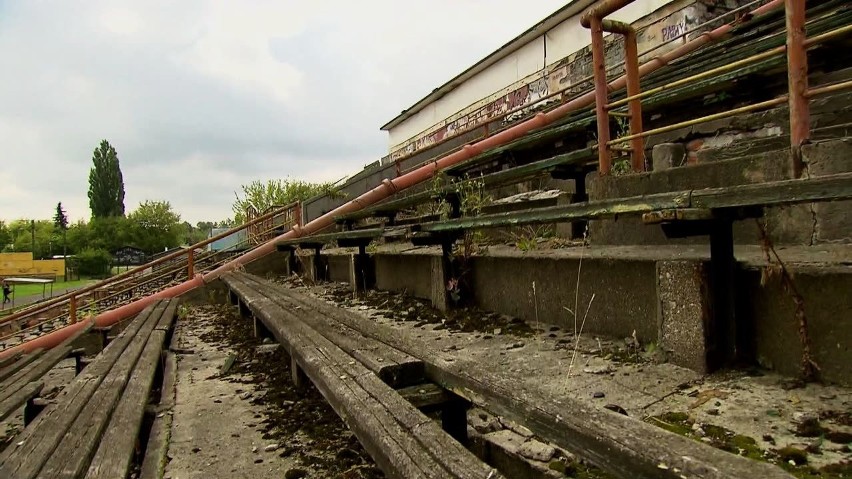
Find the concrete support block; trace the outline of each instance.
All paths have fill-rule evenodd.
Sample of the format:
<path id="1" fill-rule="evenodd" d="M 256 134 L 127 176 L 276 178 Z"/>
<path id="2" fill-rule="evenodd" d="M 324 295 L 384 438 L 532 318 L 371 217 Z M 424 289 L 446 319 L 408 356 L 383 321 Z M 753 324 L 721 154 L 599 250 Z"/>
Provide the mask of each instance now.
<path id="1" fill-rule="evenodd" d="M 358 268 L 358 263 L 355 254 L 350 254 L 346 256 L 348 260 L 348 282 L 350 286 L 352 291 L 357 294 L 363 290 L 363 282 L 359 279 Z"/>
<path id="2" fill-rule="evenodd" d="M 683 144 L 677 143 L 662 143 L 654 146 L 652 152 L 653 171 L 660 171 L 684 165 L 686 160 L 686 149 Z"/>
<path id="3" fill-rule="evenodd" d="M 378 253 L 373 256 L 375 287 L 380 290 L 402 292 L 415 297 L 425 299 L 432 299 L 431 255 L 389 254 Z"/>
<path id="4" fill-rule="evenodd" d="M 705 285 L 706 279 L 702 263 L 698 261 L 658 261 L 657 266 L 657 298 L 659 302 L 658 317 L 660 347 L 668 353 L 668 360 L 673 363 L 703 373 L 707 372 L 707 338 L 710 308 Z"/>
<path id="5" fill-rule="evenodd" d="M 441 256 L 434 256 L 430 258 L 431 262 L 431 292 L 430 297 L 433 307 L 441 311 L 447 311 L 449 308 L 447 290 L 447 286 L 445 280 L 446 276 L 444 271 L 445 263 Z"/>
<path id="6" fill-rule="evenodd" d="M 852 139 L 848 138 L 816 142 L 802 147 L 803 160 L 807 166 L 807 176 L 816 177 L 852 171 Z M 811 215 L 809 219 L 813 222 L 813 242 L 852 242 L 852 215 L 848 214 L 852 206 L 852 201 L 816 203 L 811 206 Z"/>

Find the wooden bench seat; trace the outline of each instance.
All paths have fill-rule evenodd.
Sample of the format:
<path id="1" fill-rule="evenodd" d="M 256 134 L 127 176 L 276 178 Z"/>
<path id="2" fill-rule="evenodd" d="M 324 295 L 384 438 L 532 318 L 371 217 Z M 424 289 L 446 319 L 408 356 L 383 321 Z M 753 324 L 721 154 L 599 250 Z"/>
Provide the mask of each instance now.
<path id="1" fill-rule="evenodd" d="M 244 274 L 231 273 L 222 277 L 226 283 L 245 303 L 255 317 L 264 323 L 288 352 L 299 369 L 310 379 L 336 412 L 347 424 L 384 472 L 393 478 L 470 478 L 495 479 L 504 477 L 478 459 L 471 453 L 362 364 L 317 331 L 300 320 L 299 310 L 281 306 L 256 288 L 257 283 L 246 279 Z"/>
<path id="2" fill-rule="evenodd" d="M 579 150 L 530 163 L 463 181 L 474 181 L 481 182 L 485 188 L 493 188 L 505 185 L 518 183 L 544 175 L 571 169 L 581 172 L 586 171 L 590 163 L 596 161 L 597 157 L 596 151 L 589 148 Z M 392 217 L 399 211 L 432 201 L 443 198 L 454 193 L 459 185 L 453 184 L 441 188 L 437 191 L 427 190 L 401 198 L 387 201 L 365 209 L 337 217 L 336 222 L 345 224 L 372 217 Z"/>
<path id="3" fill-rule="evenodd" d="M 16 443 L 0 453 L 0 477 L 28 478 L 57 477 L 124 478 L 127 473 L 134 454 L 145 408 L 166 337 L 175 317 L 177 300 L 163 300 L 150 305 L 131 322 L 60 394 L 16 439 Z"/>
<path id="4" fill-rule="evenodd" d="M 22 356 L 16 361 L 9 365 L 0 372 L 0 420 L 4 420 L 16 411 L 21 406 L 38 395 L 44 385 L 42 378 L 47 373 L 58 363 L 72 354 L 74 342 L 84 334 L 88 332 L 92 325 L 90 323 L 79 330 L 56 347 L 48 351 L 37 350 Z"/>
<path id="5" fill-rule="evenodd" d="M 304 307 L 304 314 L 299 314 L 299 319 L 331 341 L 361 363 L 391 387 L 397 388 L 421 383 L 425 380 L 424 366 L 422 361 L 383 343 L 364 336 L 355 330 L 341 324 L 324 321 L 315 314 L 311 314 L 310 306 L 305 306 L 291 298 L 286 298 L 279 294 L 275 285 L 249 274 L 241 274 L 239 278 L 279 305 L 291 311 L 298 311 Z"/>
<path id="6" fill-rule="evenodd" d="M 426 386 L 405 388 L 399 391 L 399 396 L 411 397 L 426 404 L 441 400 L 437 396 L 447 390 L 469 398 L 494 413 L 524 425 L 540 437 L 588 459 L 617 477 L 666 478 L 675 479 L 681 477 L 732 479 L 746 477 L 793 479 L 790 475 L 776 466 L 747 459 L 672 433 L 632 418 L 567 397 L 547 394 L 502 376 L 489 365 L 465 361 L 449 362 L 441 360 L 438 352 L 412 335 L 401 334 L 364 316 L 305 295 L 280 285 L 277 289 L 279 297 L 297 300 L 304 310 L 310 310 L 332 321 L 341 323 L 365 336 L 392 346 L 425 361 L 428 378 L 442 386 L 440 390 Z"/>

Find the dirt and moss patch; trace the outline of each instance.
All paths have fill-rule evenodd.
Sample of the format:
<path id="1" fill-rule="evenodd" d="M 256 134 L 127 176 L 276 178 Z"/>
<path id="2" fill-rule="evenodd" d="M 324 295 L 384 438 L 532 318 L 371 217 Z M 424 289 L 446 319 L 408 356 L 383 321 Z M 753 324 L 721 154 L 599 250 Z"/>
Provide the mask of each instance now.
<path id="1" fill-rule="evenodd" d="M 435 329 L 445 329 L 462 332 L 476 332 L 488 335 L 505 334 L 522 337 L 529 337 L 536 331 L 520 318 L 483 311 L 476 308 L 464 308 L 454 309 L 445 313 L 434 308 L 429 301 L 411 297 L 402 292 L 370 290 L 364 295 L 354 296 L 349 286 L 335 283 L 323 284 L 326 298 L 344 307 L 374 311 L 386 318 L 396 321 L 413 322 L 417 326 L 435 325 Z M 274 281 L 294 286 L 288 278 L 279 278 Z"/>
<path id="2" fill-rule="evenodd" d="M 385 477 L 351 432 L 315 388 L 311 384 L 304 390 L 297 390 L 290 380 L 290 363 L 283 348 L 270 348 L 262 353 L 258 348 L 264 345 L 264 341 L 254 337 L 252 323 L 237 315 L 230 308 L 207 306 L 204 308 L 217 308 L 213 331 L 201 336 L 206 341 L 227 344 L 234 348 L 236 357 L 233 365 L 223 379 L 235 383 L 255 385 L 256 390 L 239 391 L 242 399 L 260 407 L 257 417 L 264 439 L 276 442 L 281 446 L 277 453 L 282 457 L 294 457 L 304 467 L 308 467 L 327 477 L 354 479 L 377 479 Z"/>
<path id="3" fill-rule="evenodd" d="M 839 479 L 851 477 L 852 465 L 848 460 L 824 466 L 819 469 L 813 467 L 808 464 L 808 458 L 811 453 L 808 450 L 792 446 L 766 450 L 762 449 L 753 438 L 738 434 L 726 428 L 708 423 L 697 423 L 688 413 L 677 411 L 673 411 L 646 418 L 646 422 L 652 424 L 676 434 L 700 441 L 722 450 L 755 460 L 773 463 L 784 469 L 796 477 L 803 479 Z"/>

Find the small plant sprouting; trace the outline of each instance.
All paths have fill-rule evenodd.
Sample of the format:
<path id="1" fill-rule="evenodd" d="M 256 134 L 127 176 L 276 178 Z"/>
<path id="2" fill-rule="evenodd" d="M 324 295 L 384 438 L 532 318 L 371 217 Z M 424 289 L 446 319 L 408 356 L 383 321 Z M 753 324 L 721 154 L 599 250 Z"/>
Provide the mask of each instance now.
<path id="1" fill-rule="evenodd" d="M 516 232 L 510 233 L 511 239 L 518 249 L 525 252 L 533 250 L 537 248 L 541 240 L 554 237 L 554 232 L 551 225 L 528 225 L 519 228 Z"/>

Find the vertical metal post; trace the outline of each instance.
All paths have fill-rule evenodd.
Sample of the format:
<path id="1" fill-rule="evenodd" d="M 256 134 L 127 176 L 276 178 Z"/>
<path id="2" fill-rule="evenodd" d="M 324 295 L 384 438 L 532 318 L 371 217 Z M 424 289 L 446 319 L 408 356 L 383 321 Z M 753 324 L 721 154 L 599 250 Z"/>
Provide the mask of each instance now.
<path id="1" fill-rule="evenodd" d="M 626 73 L 627 79 L 627 96 L 639 95 L 640 91 L 640 83 L 637 36 L 634 30 L 629 27 L 624 36 L 625 40 Z M 631 141 L 631 163 L 633 172 L 641 172 L 645 170 L 644 146 L 644 137 L 638 136 Z M 641 99 L 637 98 L 629 102 L 630 126 L 630 135 L 637 135 L 641 134 L 643 129 L 642 120 L 642 116 Z"/>
<path id="2" fill-rule="evenodd" d="M 732 221 L 727 219 L 718 219 L 712 223 L 710 234 L 710 283 L 712 299 L 712 325 L 710 329 L 710 347 L 708 353 L 708 362 L 711 369 L 716 369 L 730 364 L 737 359 L 741 352 L 737 350 L 738 336 L 739 331 L 735 317 L 736 309 L 735 293 L 736 265 L 733 246 L 733 236 Z"/>
<path id="3" fill-rule="evenodd" d="M 806 49 L 804 44 L 806 35 L 805 30 L 805 0 L 785 0 L 787 37 L 788 82 L 789 94 L 791 148 L 794 178 L 802 175 L 803 167 L 801 148 L 810 138 L 810 120 L 809 105 L 807 97 L 808 85 L 808 66 Z"/>
<path id="4" fill-rule="evenodd" d="M 72 295 L 69 299 L 69 320 L 70 324 L 75 324 L 77 321 L 77 299 L 76 295 Z"/>
<path id="5" fill-rule="evenodd" d="M 187 258 L 187 271 L 188 279 L 192 279 L 194 276 L 194 250 L 191 246 L 188 251 Z"/>
<path id="6" fill-rule="evenodd" d="M 608 100 L 608 88 L 606 76 L 605 53 L 602 20 L 593 16 L 590 21 L 592 55 L 595 89 L 596 115 L 598 130 L 599 168 L 600 174 L 605 175 L 609 174 L 611 170 L 611 157 L 607 144 L 610 140 L 609 118 L 606 107 Z"/>

